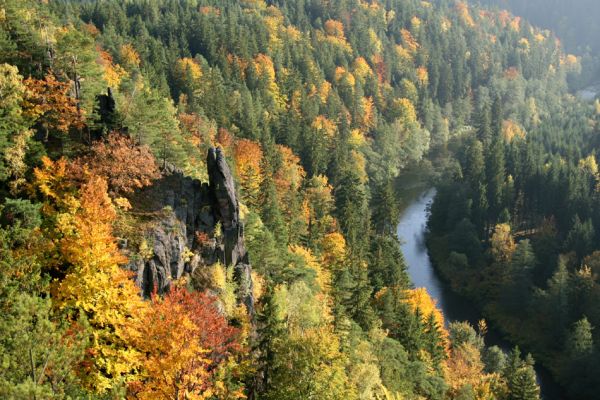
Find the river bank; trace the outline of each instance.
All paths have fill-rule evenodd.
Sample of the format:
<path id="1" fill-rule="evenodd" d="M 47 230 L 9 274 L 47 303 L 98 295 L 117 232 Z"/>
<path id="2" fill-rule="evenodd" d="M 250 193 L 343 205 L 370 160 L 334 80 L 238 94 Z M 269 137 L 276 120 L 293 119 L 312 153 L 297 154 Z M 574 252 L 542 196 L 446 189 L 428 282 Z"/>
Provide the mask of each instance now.
<path id="1" fill-rule="evenodd" d="M 406 202 L 397 230 L 398 237 L 401 241 L 402 250 L 408 269 L 408 273 L 415 287 L 425 287 L 429 293 L 436 301 L 446 318 L 446 323 L 457 321 L 467 321 L 475 326 L 483 316 L 481 311 L 474 302 L 459 294 L 444 280 L 434 266 L 426 244 L 426 226 L 428 218 L 428 206 L 436 195 L 435 189 L 428 189 L 414 196 L 410 202 Z M 549 371 L 538 364 L 536 370 L 542 393 L 543 400 L 558 400 L 564 398 L 560 387 L 554 380 Z M 500 331 L 491 326 L 485 338 L 487 345 L 496 345 L 506 351 L 515 346 L 508 341 Z"/>

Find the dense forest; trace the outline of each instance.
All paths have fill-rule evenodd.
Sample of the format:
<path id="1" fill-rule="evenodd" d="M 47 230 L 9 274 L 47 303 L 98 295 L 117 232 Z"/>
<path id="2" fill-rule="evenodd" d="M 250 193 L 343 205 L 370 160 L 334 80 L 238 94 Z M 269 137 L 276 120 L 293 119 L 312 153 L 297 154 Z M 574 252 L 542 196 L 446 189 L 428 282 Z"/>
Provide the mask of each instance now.
<path id="1" fill-rule="evenodd" d="M 597 343 L 599 250 L 598 167 L 595 160 L 600 104 L 583 104 L 568 93 L 567 78 L 580 72 L 580 58 L 565 53 L 556 37 L 505 11 L 491 11 L 459 1 L 378 0 L 0 0 L 0 397 L 10 399 L 539 399 L 532 355 L 485 345 L 487 324 L 447 323 L 426 290 L 411 285 L 395 231 L 405 189 L 402 178 L 410 170 L 434 182 L 440 191 L 431 209 L 429 245 L 440 271 L 462 292 L 479 300 L 489 318 L 551 368 L 575 398 L 594 398 L 599 361 Z"/>
<path id="2" fill-rule="evenodd" d="M 600 28 L 597 22 L 600 18 L 600 3 L 594 0 L 572 0 L 568 1 L 556 0 L 478 0 L 481 4 L 510 10 L 515 14 L 521 16 L 537 26 L 553 31 L 567 50 L 582 57 L 582 73 L 571 81 L 571 85 L 578 89 L 591 84 L 597 84 L 600 80 L 600 44 L 597 40 L 600 36 Z"/>

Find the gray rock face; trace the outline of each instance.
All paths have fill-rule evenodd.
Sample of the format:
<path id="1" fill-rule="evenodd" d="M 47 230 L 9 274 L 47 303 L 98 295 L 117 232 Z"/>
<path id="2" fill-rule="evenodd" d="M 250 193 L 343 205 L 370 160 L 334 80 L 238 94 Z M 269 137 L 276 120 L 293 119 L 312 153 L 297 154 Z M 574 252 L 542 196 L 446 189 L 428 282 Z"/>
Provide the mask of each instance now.
<path id="1" fill-rule="evenodd" d="M 172 282 L 187 273 L 191 273 L 197 268 L 203 268 L 220 261 L 229 268 L 234 268 L 234 275 L 239 288 L 238 299 L 246 305 L 252 315 L 254 308 L 254 300 L 252 294 L 251 268 L 244 244 L 243 227 L 239 217 L 239 208 L 233 179 L 229 168 L 220 150 L 212 148 L 208 153 L 207 162 L 209 177 L 209 184 L 184 176 L 181 170 L 169 165 L 163 170 L 162 177 L 151 186 L 137 193 L 131 201 L 135 210 L 153 217 L 150 227 L 143 234 L 152 250 L 150 255 L 143 255 L 130 254 L 130 262 L 127 269 L 134 271 L 136 282 L 147 297 L 155 290 L 160 294 L 168 290 Z M 205 243 L 199 244 L 196 239 L 196 233 L 201 232 L 211 237 L 220 221 L 222 233 L 218 238 L 212 238 Z"/>
<path id="2" fill-rule="evenodd" d="M 211 148 L 208 154 L 207 162 L 210 184 L 210 194 L 213 198 L 213 211 L 217 219 L 221 222 L 224 236 L 224 263 L 227 265 L 236 265 L 239 263 L 248 263 L 247 254 L 243 240 L 243 227 L 239 220 L 239 204 L 237 200 L 233 179 L 229 168 L 219 148 Z"/>

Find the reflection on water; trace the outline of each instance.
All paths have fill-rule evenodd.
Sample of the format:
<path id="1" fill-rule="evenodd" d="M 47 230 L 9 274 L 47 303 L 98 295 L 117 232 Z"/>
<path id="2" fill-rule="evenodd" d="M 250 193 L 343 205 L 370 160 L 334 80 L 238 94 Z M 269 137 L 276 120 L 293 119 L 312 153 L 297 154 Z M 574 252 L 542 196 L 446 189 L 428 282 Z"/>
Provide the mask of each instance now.
<path id="1" fill-rule="evenodd" d="M 424 287 L 437 302 L 445 317 L 446 324 L 455 321 L 468 321 L 475 326 L 481 315 L 475 306 L 465 298 L 458 295 L 449 288 L 437 275 L 430 261 L 425 242 L 425 233 L 428 216 L 428 206 L 436 195 L 435 189 L 430 189 L 413 201 L 404 211 L 397 229 L 397 234 L 400 240 L 403 254 L 408 267 L 408 273 L 415 287 Z M 546 369 L 536 365 L 536 370 L 542 393 L 542 399 L 547 400 L 557 400 L 562 398 L 560 388 Z M 502 338 L 498 332 L 490 328 L 485 338 L 487 345 L 496 345 L 506 351 L 513 346 Z"/>
<path id="2" fill-rule="evenodd" d="M 425 232 L 428 215 L 428 207 L 436 193 L 435 189 L 430 189 L 415 200 L 404 212 L 397 229 L 397 233 L 400 240 L 403 254 L 408 267 L 408 273 L 415 287 L 425 287 L 431 296 L 436 300 L 438 305 L 445 315 L 446 323 L 457 320 L 468 321 L 475 325 L 479 318 L 477 310 L 469 301 L 451 291 L 449 287 L 438 277 L 430 261 L 425 243 Z"/>

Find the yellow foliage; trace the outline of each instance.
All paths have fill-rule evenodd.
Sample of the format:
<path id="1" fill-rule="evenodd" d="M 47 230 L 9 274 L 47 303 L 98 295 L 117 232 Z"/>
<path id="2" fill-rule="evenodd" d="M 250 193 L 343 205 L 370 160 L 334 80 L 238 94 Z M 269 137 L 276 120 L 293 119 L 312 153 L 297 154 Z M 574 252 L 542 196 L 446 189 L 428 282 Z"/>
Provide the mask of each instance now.
<path id="1" fill-rule="evenodd" d="M 462 1 L 458 1 L 460 2 L 457 2 L 455 7 L 460 18 L 462 19 L 463 23 L 469 27 L 474 27 L 475 25 L 474 21 L 471 15 L 470 14 L 468 5 L 464 2 Z"/>
<path id="2" fill-rule="evenodd" d="M 279 35 L 279 31 L 284 23 L 283 16 L 279 15 L 275 16 L 268 16 L 263 19 L 265 25 L 267 29 L 269 36 L 269 50 L 272 52 L 282 47 L 283 42 Z"/>
<path id="3" fill-rule="evenodd" d="M 265 287 L 266 283 L 264 277 L 254 270 L 251 271 L 252 285 L 252 293 L 255 299 L 260 299 L 263 295 L 265 291 Z"/>
<path id="4" fill-rule="evenodd" d="M 372 97 L 367 98 L 363 97 L 361 100 L 361 106 L 362 112 L 360 124 L 363 129 L 367 130 L 371 128 L 375 127 L 375 110 L 374 103 Z"/>
<path id="5" fill-rule="evenodd" d="M 571 67 L 575 66 L 579 64 L 579 60 L 576 56 L 572 54 L 568 54 L 564 59 L 564 60 L 565 61 L 561 60 L 563 64 L 567 65 L 567 66 Z"/>
<path id="6" fill-rule="evenodd" d="M 598 175 L 598 164 L 597 164 L 595 156 L 593 154 L 583 159 L 579 160 L 579 168 L 595 176 Z"/>
<path id="7" fill-rule="evenodd" d="M 282 95 L 277 84 L 274 64 L 271 58 L 267 55 L 261 53 L 254 58 L 253 63 L 259 77 L 265 78 L 267 83 L 267 90 L 275 105 L 279 109 L 283 109 L 286 104 L 286 99 L 284 95 Z"/>
<path id="8" fill-rule="evenodd" d="M 502 134 L 506 142 L 509 143 L 516 137 L 521 139 L 525 138 L 526 134 L 525 130 L 516 122 L 512 120 L 504 120 L 502 124 Z"/>
<path id="9" fill-rule="evenodd" d="M 259 9 L 259 10 L 263 10 L 267 8 L 267 3 L 263 0 L 242 0 L 241 2 L 245 7 Z"/>
<path id="10" fill-rule="evenodd" d="M 510 28 L 516 32 L 519 32 L 520 30 L 521 21 L 521 17 L 516 16 L 518 17 L 513 18 L 511 22 L 510 23 Z"/>
<path id="11" fill-rule="evenodd" d="M 123 44 L 120 49 L 120 56 L 123 62 L 126 66 L 133 67 L 138 67 L 140 64 L 140 58 L 137 52 L 131 44 Z"/>
<path id="12" fill-rule="evenodd" d="M 356 82 L 355 78 L 353 74 L 345 70 L 345 68 L 341 67 L 337 67 L 335 71 L 335 75 L 334 76 L 337 83 L 345 83 L 351 87 L 355 86 Z"/>
<path id="13" fill-rule="evenodd" d="M 266 76 L 269 81 L 275 80 L 275 71 L 273 62 L 271 58 L 267 55 L 261 53 L 256 56 L 254 60 L 254 64 L 256 69 L 259 76 Z"/>
<path id="14" fill-rule="evenodd" d="M 414 311 L 418 308 L 425 323 L 429 316 L 433 313 L 435 320 L 440 327 L 444 327 L 444 317 L 441 311 L 437 308 L 436 301 L 429 294 L 425 288 L 416 288 L 404 291 L 405 297 L 404 301 L 411 306 L 412 310 Z"/>
<path id="15" fill-rule="evenodd" d="M 316 276 L 316 282 L 324 293 L 329 293 L 331 286 L 331 273 L 327 270 L 323 268 L 312 253 L 311 250 L 301 246 L 295 245 L 290 245 L 289 249 L 291 254 L 294 254 L 301 257 L 304 261 L 307 267 L 314 271 Z"/>
<path id="16" fill-rule="evenodd" d="M 331 83 L 325 80 L 326 81 L 323 81 L 319 88 L 319 97 L 323 105 L 326 103 L 328 98 L 331 91 L 332 86 Z"/>
<path id="17" fill-rule="evenodd" d="M 241 197 L 246 204 L 254 207 L 258 206 L 260 187 L 263 179 L 262 172 L 261 163 L 263 156 L 262 148 L 259 144 L 247 139 L 241 139 L 235 142 L 234 153 L 234 160 L 237 173 L 240 179 L 240 184 L 242 188 Z"/>
<path id="18" fill-rule="evenodd" d="M 317 32 L 317 39 L 320 41 L 326 41 L 336 46 L 338 46 L 350 53 L 352 49 L 345 37 L 343 24 L 339 21 L 331 20 L 331 19 L 325 22 L 324 27 L 325 35 L 320 31 Z"/>
<path id="19" fill-rule="evenodd" d="M 360 178 L 361 183 L 366 183 L 368 180 L 368 175 L 366 169 L 366 160 L 364 156 L 361 152 L 352 149 L 351 154 L 354 166 L 358 174 L 359 180 Z"/>
<path id="20" fill-rule="evenodd" d="M 381 41 L 374 30 L 371 28 L 369 29 L 369 33 L 370 49 L 376 54 L 381 54 L 383 50 L 383 46 Z"/>
<path id="21" fill-rule="evenodd" d="M 273 176 L 278 200 L 281 207 L 286 221 L 293 221 L 297 216 L 297 210 L 294 204 L 306 173 L 300 163 L 300 158 L 294 154 L 290 148 L 282 145 L 277 145 L 277 149 L 281 157 L 281 165 Z"/>
<path id="22" fill-rule="evenodd" d="M 338 232 L 332 232 L 324 236 L 321 242 L 323 263 L 331 269 L 340 267 L 344 261 L 346 253 L 346 242 L 344 236 Z"/>
<path id="23" fill-rule="evenodd" d="M 318 115 L 315 119 L 312 124 L 313 128 L 318 131 L 325 134 L 326 136 L 331 138 L 334 137 L 337 131 L 337 127 L 335 123 L 323 115 Z"/>
<path id="24" fill-rule="evenodd" d="M 511 233 L 511 229 L 510 224 L 505 223 L 495 225 L 493 236 L 491 238 L 491 252 L 494 258 L 498 262 L 507 262 L 511 259 L 516 247 L 516 246 Z"/>
<path id="25" fill-rule="evenodd" d="M 394 99 L 393 104 L 394 108 L 397 108 L 401 117 L 400 118 L 406 123 L 417 122 L 417 117 L 416 110 L 414 106 L 410 100 L 405 98 L 398 99 Z"/>
<path id="26" fill-rule="evenodd" d="M 524 50 L 525 52 L 529 52 L 530 48 L 531 47 L 528 39 L 526 38 L 521 38 L 519 41 L 519 45 L 523 51 Z"/>
<path id="27" fill-rule="evenodd" d="M 100 51 L 100 63 L 104 70 L 104 78 L 107 83 L 109 87 L 117 88 L 123 78 L 128 76 L 128 72 L 119 65 L 118 64 L 114 64 L 112 56 L 108 52 Z"/>
<path id="28" fill-rule="evenodd" d="M 46 233 L 55 241 L 61 259 L 60 264 L 70 266 L 63 279 L 53 284 L 52 293 L 58 307 L 72 312 L 77 311 L 86 315 L 90 324 L 94 328 L 91 348 L 86 362 L 80 372 L 86 385 L 100 394 L 124 380 L 128 381 L 133 378 L 137 369 L 136 352 L 130 345 L 125 334 L 130 317 L 146 307 L 139 294 L 139 290 L 130 278 L 129 273 L 118 266 L 127 260 L 120 254 L 112 233 L 112 227 L 116 214 L 111 200 L 107 193 L 107 182 L 102 178 L 88 174 L 78 192 L 67 177 L 67 164 L 65 160 L 54 162 L 44 157 L 42 167 L 35 170 L 35 186 L 50 201 L 44 212 L 53 216 L 57 224 Z"/>
<path id="29" fill-rule="evenodd" d="M 417 30 L 419 29 L 421 25 L 421 21 L 417 16 L 413 16 L 411 19 L 411 26 L 413 30 Z"/>
<path id="30" fill-rule="evenodd" d="M 366 77 L 372 75 L 373 71 L 367 62 L 363 57 L 359 57 L 354 60 L 353 66 L 353 73 L 360 81 L 364 83 Z"/>
<path id="31" fill-rule="evenodd" d="M 198 83 L 203 75 L 200 66 L 194 59 L 185 57 L 187 58 L 178 59 L 175 65 L 174 72 L 175 77 L 179 80 L 191 79 L 193 83 Z"/>
<path id="32" fill-rule="evenodd" d="M 452 27 L 452 23 L 451 22 L 447 17 L 443 17 L 441 21 L 441 26 L 442 32 L 446 32 Z"/>
<path id="33" fill-rule="evenodd" d="M 348 142 L 353 148 L 358 149 L 362 147 L 367 143 L 366 139 L 364 135 L 360 129 L 353 129 L 350 134 L 350 136 Z"/>
<path id="34" fill-rule="evenodd" d="M 223 307 L 226 316 L 233 316 L 237 311 L 237 300 L 235 292 L 235 286 L 233 278 L 233 269 L 225 266 L 219 262 L 211 267 L 211 274 L 212 282 L 216 289 L 220 301 Z"/>
<path id="35" fill-rule="evenodd" d="M 289 39 L 289 40 L 294 41 L 299 41 L 302 37 L 302 33 L 296 28 L 292 26 L 290 26 L 286 28 L 285 32 Z"/>

